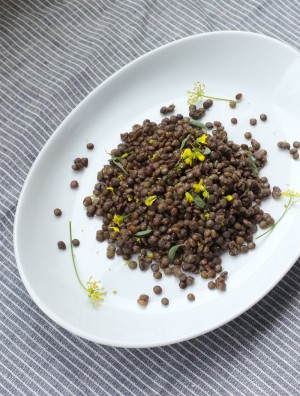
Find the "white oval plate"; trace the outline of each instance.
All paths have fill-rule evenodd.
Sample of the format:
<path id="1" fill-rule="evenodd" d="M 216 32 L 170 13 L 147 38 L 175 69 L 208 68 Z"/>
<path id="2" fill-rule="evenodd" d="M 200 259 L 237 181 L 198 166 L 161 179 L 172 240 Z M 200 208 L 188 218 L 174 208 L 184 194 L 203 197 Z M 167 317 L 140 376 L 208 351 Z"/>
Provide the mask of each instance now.
<path id="1" fill-rule="evenodd" d="M 157 122 L 162 118 L 159 112 L 160 106 L 175 103 L 177 112 L 188 115 L 186 90 L 191 89 L 197 79 L 206 84 L 206 93 L 215 96 L 232 97 L 238 92 L 244 93 L 244 100 L 233 110 L 224 102 L 215 102 L 203 121 L 221 120 L 232 140 L 238 143 L 245 142 L 244 132 L 249 130 L 268 152 L 268 164 L 260 174 L 268 176 L 271 184 L 300 191 L 300 161 L 294 161 L 288 153 L 280 151 L 275 144 L 280 140 L 300 140 L 299 120 L 300 74 L 300 57 L 298 52 L 285 44 L 265 36 L 243 32 L 216 32 L 191 37 L 169 44 L 137 59 L 112 76 L 91 93 L 64 121 L 44 147 L 31 169 L 19 200 L 14 229 L 15 253 L 21 278 L 33 300 L 53 320 L 69 331 L 87 339 L 103 344 L 125 347 L 151 347 L 169 344 L 192 338 L 217 328 L 244 312 L 270 291 L 291 267 L 300 255 L 299 234 L 299 209 L 295 204 L 273 233 L 258 241 L 256 249 L 248 254 L 236 257 L 224 256 L 223 266 L 229 273 L 226 292 L 208 291 L 207 282 L 198 277 L 193 286 L 185 290 L 180 290 L 175 277 L 154 281 L 151 272 L 131 271 L 120 257 L 113 260 L 106 259 L 106 244 L 95 241 L 95 231 L 101 228 L 101 220 L 87 218 L 82 203 L 83 197 L 92 193 L 97 173 L 108 160 L 105 150 L 112 150 L 120 141 L 120 133 L 130 130 L 131 126 L 148 118 Z M 107 291 L 105 301 L 99 309 L 93 308 L 75 277 L 71 260 L 68 229 L 68 220 L 73 222 L 73 238 L 80 238 L 81 244 L 75 251 L 80 277 L 86 281 L 91 274 L 96 279 L 101 279 Z M 262 206 L 276 218 L 283 212 L 285 200 L 275 201 L 270 198 Z M 73 172 L 71 168 L 72 161 L 76 156 L 89 157 L 89 167 L 82 172 Z M 136 303 L 138 296 L 143 293 L 150 295 L 150 302 L 145 310 Z M 269 115 L 266 123 L 259 121 L 256 127 L 249 126 L 250 117 L 259 118 L 261 112 Z M 155 284 L 160 284 L 164 291 L 162 296 L 155 296 L 152 289 Z M 67 241 L 67 251 L 57 250 L 57 240 Z M 81 186 L 78 190 L 70 190 L 69 183 L 76 178 Z M 63 209 L 63 215 L 58 219 L 52 214 L 55 207 Z M 169 297 L 170 305 L 164 308 L 160 301 L 161 297 Z M 188 302 L 186 295 L 192 291 L 196 297 L 196 302 Z M 92 152 L 86 149 L 86 142 L 93 142 L 96 146 Z M 238 125 L 232 125 L 229 120 L 235 115 L 238 119 Z"/>

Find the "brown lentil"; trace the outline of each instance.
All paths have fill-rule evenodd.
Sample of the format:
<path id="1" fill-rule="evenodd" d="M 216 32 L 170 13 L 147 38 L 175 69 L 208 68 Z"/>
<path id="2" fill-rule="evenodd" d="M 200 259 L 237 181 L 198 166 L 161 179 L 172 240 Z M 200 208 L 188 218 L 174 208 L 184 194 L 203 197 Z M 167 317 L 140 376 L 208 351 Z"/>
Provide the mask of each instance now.
<path id="1" fill-rule="evenodd" d="M 209 283 L 208 281 L 208 288 L 212 290 L 215 289 L 216 286 L 214 281 L 210 281 Z"/>
<path id="2" fill-rule="evenodd" d="M 229 105 L 231 108 L 235 108 L 237 104 L 236 101 L 231 100 L 229 103 Z"/>
<path id="3" fill-rule="evenodd" d="M 137 268 L 137 264 L 136 261 L 132 260 L 130 260 L 128 264 L 128 267 L 131 269 L 136 269 Z"/>
<path id="4" fill-rule="evenodd" d="M 163 305 L 168 306 L 169 304 L 169 299 L 167 298 L 162 298 L 161 302 L 162 304 Z"/>
<path id="5" fill-rule="evenodd" d="M 235 99 L 237 100 L 241 100 L 242 98 L 242 93 L 238 93 L 235 95 Z"/>
<path id="6" fill-rule="evenodd" d="M 266 121 L 267 119 L 267 115 L 266 114 L 262 114 L 261 113 L 260 118 L 262 121 Z"/>
<path id="7" fill-rule="evenodd" d="M 57 208 L 55 209 L 54 210 L 54 215 L 58 217 L 62 215 L 62 213 L 61 209 Z"/>
<path id="8" fill-rule="evenodd" d="M 257 120 L 254 118 L 252 118 L 248 121 L 251 123 L 249 124 L 253 126 L 257 124 Z"/>
<path id="9" fill-rule="evenodd" d="M 78 181 L 74 180 L 72 182 L 71 180 L 70 187 L 73 189 L 75 189 L 79 187 L 79 185 Z"/>
<path id="10" fill-rule="evenodd" d="M 72 245 L 76 247 L 78 247 L 80 245 L 80 241 L 77 239 L 73 239 L 72 241 Z"/>
<path id="11" fill-rule="evenodd" d="M 176 105 L 172 104 L 168 106 L 164 106 L 160 109 L 160 113 L 162 114 L 165 114 L 173 112 L 175 108 L 175 106 Z"/>
<path id="12" fill-rule="evenodd" d="M 245 138 L 247 139 L 251 139 L 252 137 L 252 136 L 251 132 L 246 132 L 244 135 Z"/>
<path id="13" fill-rule="evenodd" d="M 58 248 L 62 250 L 65 250 L 66 249 L 66 245 L 63 241 L 59 241 L 57 244 Z"/>
<path id="14" fill-rule="evenodd" d="M 88 150 L 93 150 L 94 148 L 94 144 L 92 143 L 88 143 L 86 147 L 87 147 Z"/>
<path id="15" fill-rule="evenodd" d="M 293 143 L 293 147 L 296 148 L 300 148 L 300 141 L 294 141 Z"/>
<path id="16" fill-rule="evenodd" d="M 293 154 L 293 158 L 294 160 L 298 160 L 299 158 L 299 153 L 297 150 L 297 152 Z"/>
<path id="17" fill-rule="evenodd" d="M 233 124 L 237 124 L 238 120 L 235 118 L 231 118 L 231 123 Z"/>
<path id="18" fill-rule="evenodd" d="M 189 293 L 187 296 L 187 299 L 190 301 L 195 301 L 195 295 L 193 293 Z"/>
<path id="19" fill-rule="evenodd" d="M 143 294 L 141 295 L 140 295 L 137 301 L 139 305 L 143 306 L 147 306 L 149 301 L 149 296 L 144 294 Z"/>
<path id="20" fill-rule="evenodd" d="M 161 287 L 157 285 L 158 286 L 154 286 L 153 289 L 154 293 L 158 295 L 160 295 L 162 292 L 162 288 Z"/>

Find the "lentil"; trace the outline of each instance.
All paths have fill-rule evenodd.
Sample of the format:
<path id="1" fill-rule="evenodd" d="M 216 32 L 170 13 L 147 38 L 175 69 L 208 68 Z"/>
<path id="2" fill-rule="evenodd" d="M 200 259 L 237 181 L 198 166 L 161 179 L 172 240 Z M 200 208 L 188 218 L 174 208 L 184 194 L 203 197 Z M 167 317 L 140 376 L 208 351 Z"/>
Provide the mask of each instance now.
<path id="1" fill-rule="evenodd" d="M 238 93 L 237 95 L 236 93 L 235 99 L 237 100 L 241 100 L 242 98 L 242 93 Z"/>
<path id="2" fill-rule="evenodd" d="M 65 250 L 66 249 L 66 245 L 63 241 L 59 241 L 57 244 L 58 248 L 62 250 Z"/>
<path id="3" fill-rule="evenodd" d="M 237 124 L 238 120 L 235 118 L 231 118 L 231 123 L 233 124 Z"/>
<path id="4" fill-rule="evenodd" d="M 300 148 L 300 141 L 294 141 L 293 143 L 293 147 L 296 148 Z"/>
<path id="5" fill-rule="evenodd" d="M 141 295 L 140 295 L 137 301 L 139 305 L 143 306 L 147 306 L 149 301 L 149 296 L 144 294 L 143 294 Z"/>
<path id="6" fill-rule="evenodd" d="M 164 106 L 160 109 L 160 113 L 162 114 L 165 114 L 173 112 L 175 108 L 175 106 L 176 105 L 172 104 L 168 106 Z"/>
<path id="7" fill-rule="evenodd" d="M 158 295 L 162 293 L 162 288 L 161 287 L 157 285 L 158 286 L 154 286 L 153 289 L 154 293 Z"/>
<path id="8" fill-rule="evenodd" d="M 132 260 L 130 260 L 128 264 L 128 267 L 131 269 L 136 269 L 137 268 L 137 264 L 136 261 Z"/>
<path id="9" fill-rule="evenodd" d="M 257 124 L 257 120 L 255 118 L 251 118 L 250 120 L 250 124 L 253 126 Z"/>
<path id="10" fill-rule="evenodd" d="M 236 101 L 231 101 L 230 100 L 229 105 L 231 108 L 235 108 L 237 104 Z"/>
<path id="11" fill-rule="evenodd" d="M 267 119 L 267 115 L 266 114 L 262 114 L 261 113 L 260 118 L 262 121 L 266 121 Z"/>
<path id="12" fill-rule="evenodd" d="M 62 213 L 61 209 L 57 208 L 55 209 L 54 210 L 54 215 L 58 217 L 62 215 Z"/>
<path id="13" fill-rule="evenodd" d="M 74 180 L 72 182 L 71 180 L 70 187 L 73 189 L 75 189 L 79 187 L 79 185 L 78 181 Z"/>
<path id="14" fill-rule="evenodd" d="M 245 138 L 247 139 L 251 139 L 252 138 L 252 134 L 250 132 L 246 132 L 244 135 Z"/>
<path id="15" fill-rule="evenodd" d="M 169 299 L 167 298 L 162 298 L 161 302 L 162 304 L 163 305 L 168 306 L 169 304 Z"/>
<path id="16" fill-rule="evenodd" d="M 195 295 L 193 293 L 189 293 L 187 296 L 187 299 L 190 301 L 195 301 Z"/>
<path id="17" fill-rule="evenodd" d="M 80 245 L 80 241 L 77 239 L 73 239 L 72 241 L 72 245 L 76 247 L 78 247 Z"/>
<path id="18" fill-rule="evenodd" d="M 88 143 L 86 147 L 87 147 L 88 150 L 93 150 L 94 148 L 94 144 L 92 143 Z"/>

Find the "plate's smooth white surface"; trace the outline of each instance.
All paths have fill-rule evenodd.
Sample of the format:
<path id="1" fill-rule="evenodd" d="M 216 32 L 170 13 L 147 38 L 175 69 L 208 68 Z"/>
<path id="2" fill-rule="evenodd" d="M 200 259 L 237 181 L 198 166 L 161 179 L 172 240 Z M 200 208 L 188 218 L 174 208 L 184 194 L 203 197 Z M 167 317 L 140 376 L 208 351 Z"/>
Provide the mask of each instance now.
<path id="1" fill-rule="evenodd" d="M 295 205 L 273 233 L 261 239 L 253 252 L 233 258 L 228 255 L 223 256 L 223 268 L 229 272 L 226 292 L 208 291 L 206 282 L 199 277 L 193 286 L 185 290 L 180 290 L 174 277 L 163 277 L 161 281 L 154 280 L 151 272 L 131 271 L 120 257 L 110 261 L 106 257 L 106 244 L 95 241 L 95 232 L 102 227 L 98 218 L 87 219 L 82 203 L 84 197 L 92 193 L 97 173 L 109 158 L 105 151 L 116 147 L 120 140 L 119 135 L 146 118 L 158 122 L 161 118 L 159 110 L 162 105 L 176 103 L 176 112 L 188 115 L 186 90 L 192 88 L 195 81 L 199 80 L 206 84 L 206 93 L 214 96 L 233 97 L 238 91 L 244 94 L 244 100 L 233 110 L 225 102 L 216 102 L 203 121 L 221 120 L 231 139 L 238 143 L 245 142 L 244 133 L 249 130 L 268 152 L 268 164 L 260 174 L 269 177 L 271 184 L 300 191 L 300 161 L 294 161 L 288 153 L 278 150 L 276 144 L 280 140 L 300 140 L 299 120 L 300 72 L 300 57 L 298 52 L 285 44 L 264 36 L 242 32 L 216 32 L 183 39 L 158 49 L 136 60 L 115 74 L 90 94 L 67 118 L 49 140 L 35 162 L 26 181 L 18 204 L 14 233 L 16 258 L 22 279 L 33 300 L 49 317 L 68 330 L 84 338 L 108 345 L 128 347 L 146 347 L 170 344 L 203 334 L 231 320 L 249 308 L 266 294 L 284 275 L 300 255 L 298 236 L 299 230 L 300 208 Z M 73 237 L 80 239 L 81 245 L 75 252 L 81 278 L 86 281 L 91 275 L 101 280 L 107 291 L 104 304 L 98 309 L 93 308 L 76 280 L 71 261 L 68 230 L 68 220 L 73 222 Z M 284 200 L 276 201 L 269 199 L 262 206 L 277 219 L 283 210 Z M 82 172 L 73 172 L 71 168 L 72 161 L 76 156 L 89 157 L 89 167 Z M 150 295 L 150 302 L 145 310 L 136 304 L 136 299 L 142 292 Z M 249 118 L 258 118 L 261 113 L 268 114 L 268 122 L 259 122 L 256 127 L 249 126 Z M 160 284 L 164 291 L 160 297 L 153 294 L 152 289 L 155 284 Z M 67 251 L 59 251 L 56 246 L 58 240 L 67 241 Z M 79 181 L 79 190 L 71 190 L 68 184 L 75 179 Z M 52 214 L 55 207 L 63 209 L 63 215 L 58 219 Z M 190 291 L 196 295 L 196 302 L 188 302 L 186 296 Z M 161 297 L 169 297 L 170 307 L 161 306 Z M 96 146 L 92 152 L 86 149 L 86 142 L 93 142 Z M 238 117 L 238 125 L 230 124 L 231 117 Z"/>

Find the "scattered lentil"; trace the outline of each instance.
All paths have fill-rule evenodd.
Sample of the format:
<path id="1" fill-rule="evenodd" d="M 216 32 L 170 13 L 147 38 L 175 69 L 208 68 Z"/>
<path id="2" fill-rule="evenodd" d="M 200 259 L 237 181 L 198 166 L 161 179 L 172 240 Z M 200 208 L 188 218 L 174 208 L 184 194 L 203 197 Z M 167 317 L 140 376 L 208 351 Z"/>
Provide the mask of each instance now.
<path id="1" fill-rule="evenodd" d="M 231 123 L 233 124 L 237 124 L 238 120 L 235 118 L 231 118 Z"/>
<path id="2" fill-rule="evenodd" d="M 133 260 L 130 260 L 128 264 L 128 267 L 131 269 L 136 269 L 137 267 L 137 262 Z"/>
<path id="3" fill-rule="evenodd" d="M 189 293 L 187 296 L 187 299 L 190 301 L 195 301 L 195 295 L 193 293 Z"/>
<path id="4" fill-rule="evenodd" d="M 158 286 L 154 286 L 153 289 L 154 293 L 158 295 L 162 293 L 162 288 L 161 287 L 157 285 Z"/>
<path id="5" fill-rule="evenodd" d="M 66 249 L 66 245 L 63 241 L 59 241 L 57 244 L 58 248 L 62 250 L 65 250 Z"/>
<path id="6" fill-rule="evenodd" d="M 249 140 L 250 138 L 251 140 L 252 136 L 251 132 L 246 132 L 244 135 L 245 138 Z"/>
<path id="7" fill-rule="evenodd" d="M 61 209 L 57 208 L 55 209 L 54 210 L 54 215 L 58 217 L 62 215 L 62 213 Z"/>
<path id="8" fill-rule="evenodd" d="M 161 302 L 162 304 L 163 305 L 168 306 L 169 304 L 169 299 L 167 298 L 162 298 Z"/>
<path id="9" fill-rule="evenodd" d="M 74 180 L 72 182 L 71 180 L 70 187 L 73 189 L 75 189 L 79 187 L 79 185 L 78 181 Z"/>
<path id="10" fill-rule="evenodd" d="M 235 108 L 237 104 L 236 101 L 231 101 L 230 100 L 229 105 L 231 108 Z"/>
<path id="11" fill-rule="evenodd" d="M 300 141 L 294 141 L 293 143 L 293 147 L 296 148 L 300 148 Z"/>
<path id="12" fill-rule="evenodd" d="M 242 93 L 238 93 L 237 95 L 236 93 L 235 99 L 237 100 L 241 100 L 242 98 Z"/>
<path id="13" fill-rule="evenodd" d="M 72 241 L 72 245 L 76 247 L 78 247 L 80 245 L 80 241 L 77 239 L 73 239 Z"/>
<path id="14" fill-rule="evenodd" d="M 160 109 L 160 113 L 162 114 L 165 114 L 173 112 L 175 108 L 175 106 L 176 105 L 172 104 L 168 106 L 164 106 Z"/>
<path id="15" fill-rule="evenodd" d="M 147 306 L 149 301 L 149 296 L 144 294 L 143 294 L 141 295 L 140 295 L 137 301 L 139 305 L 143 306 Z"/>
<path id="16" fill-rule="evenodd" d="M 251 118 L 250 120 L 250 124 L 253 126 L 257 124 L 257 120 L 255 118 Z"/>
<path id="17" fill-rule="evenodd" d="M 86 147 L 87 147 L 88 150 L 93 150 L 94 148 L 94 144 L 92 143 L 88 143 Z"/>
<path id="18" fill-rule="evenodd" d="M 293 158 L 294 160 L 298 160 L 299 158 L 299 153 L 297 150 L 297 152 L 293 154 Z"/>
<path id="19" fill-rule="evenodd" d="M 266 114 L 262 114 L 261 113 L 260 118 L 262 121 L 266 121 L 267 119 L 267 115 Z"/>

